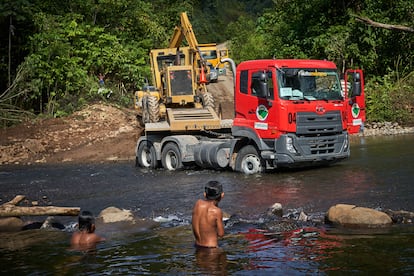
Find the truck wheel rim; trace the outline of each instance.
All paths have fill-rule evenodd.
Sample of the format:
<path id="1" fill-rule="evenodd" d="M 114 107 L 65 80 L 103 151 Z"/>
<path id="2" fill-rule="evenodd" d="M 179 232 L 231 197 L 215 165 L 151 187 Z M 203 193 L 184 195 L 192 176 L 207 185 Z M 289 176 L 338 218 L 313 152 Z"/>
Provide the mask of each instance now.
<path id="1" fill-rule="evenodd" d="M 241 167 L 243 172 L 247 174 L 252 174 L 257 173 L 261 171 L 261 164 L 260 160 L 257 156 L 253 155 L 247 155 L 242 161 Z"/>
<path id="2" fill-rule="evenodd" d="M 171 152 L 168 152 L 165 158 L 167 168 L 170 170 L 175 170 L 177 168 L 178 162 L 178 158 L 175 153 L 170 151 Z"/>
<path id="3" fill-rule="evenodd" d="M 143 151 L 141 157 L 142 162 L 145 168 L 146 167 L 150 167 L 152 163 L 151 153 L 149 149 L 147 148 L 144 150 Z"/>

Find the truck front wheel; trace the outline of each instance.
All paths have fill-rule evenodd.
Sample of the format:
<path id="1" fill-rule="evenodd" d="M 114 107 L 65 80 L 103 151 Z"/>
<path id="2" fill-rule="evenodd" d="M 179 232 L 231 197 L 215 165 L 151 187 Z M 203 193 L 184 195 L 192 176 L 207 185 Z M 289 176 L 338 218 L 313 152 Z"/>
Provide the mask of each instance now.
<path id="1" fill-rule="evenodd" d="M 164 148 L 162 151 L 162 164 L 165 169 L 170 170 L 175 170 L 179 169 L 183 167 L 180 150 L 179 150 L 178 146 L 174 143 L 168 143 Z"/>
<path id="2" fill-rule="evenodd" d="M 137 161 L 139 166 L 146 168 L 153 168 L 153 169 L 157 168 L 158 162 L 156 156 L 156 152 L 154 147 L 152 143 L 146 140 L 141 142 L 138 148 L 137 153 Z"/>
<path id="3" fill-rule="evenodd" d="M 255 147 L 251 145 L 247 145 L 240 150 L 237 155 L 235 167 L 236 171 L 241 172 L 247 174 L 252 174 L 264 172 L 265 164 L 263 160 L 258 153 Z"/>

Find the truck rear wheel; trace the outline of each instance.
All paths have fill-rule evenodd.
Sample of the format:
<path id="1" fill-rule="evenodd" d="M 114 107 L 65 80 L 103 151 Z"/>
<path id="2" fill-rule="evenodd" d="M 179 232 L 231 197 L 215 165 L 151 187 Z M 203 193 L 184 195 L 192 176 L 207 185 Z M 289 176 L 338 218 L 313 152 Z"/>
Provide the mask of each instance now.
<path id="1" fill-rule="evenodd" d="M 258 152 L 255 147 L 251 145 L 247 145 L 240 150 L 237 155 L 235 167 L 236 171 L 241 172 L 247 174 L 252 174 L 264 172 L 265 164 L 263 160 L 258 153 Z"/>
<path id="2" fill-rule="evenodd" d="M 169 143 L 163 148 L 162 153 L 162 159 L 161 159 L 163 167 L 168 170 L 175 170 L 179 169 L 183 167 L 180 150 L 179 150 L 178 146 L 174 143 Z"/>
<path id="3" fill-rule="evenodd" d="M 157 161 L 155 148 L 151 142 L 145 140 L 141 142 L 138 148 L 137 153 L 137 160 L 138 164 L 140 167 L 156 169 L 158 165 L 158 161 Z"/>

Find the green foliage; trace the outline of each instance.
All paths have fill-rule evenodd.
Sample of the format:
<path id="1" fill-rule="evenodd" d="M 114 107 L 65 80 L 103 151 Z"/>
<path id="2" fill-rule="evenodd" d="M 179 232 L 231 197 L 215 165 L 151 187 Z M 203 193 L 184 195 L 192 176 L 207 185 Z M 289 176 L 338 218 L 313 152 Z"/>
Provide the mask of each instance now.
<path id="1" fill-rule="evenodd" d="M 132 41 L 128 44 L 121 44 L 118 37 L 105 31 L 104 28 L 83 23 L 81 16 L 68 15 L 64 16 L 53 16 L 40 13 L 35 16 L 35 23 L 40 31 L 32 36 L 32 53 L 26 59 L 26 64 L 29 68 L 30 73 L 20 86 L 29 91 L 31 102 L 39 105 L 39 112 L 43 112 L 60 115 L 72 112 L 77 106 L 76 99 L 80 97 L 94 99 L 90 92 L 95 89 L 97 95 L 98 88 L 92 85 L 98 83 L 98 74 L 102 73 L 109 80 L 108 84 L 127 83 L 129 89 L 133 89 L 134 81 L 142 81 L 146 71 L 142 69 L 145 64 L 145 50 L 139 47 L 136 42 Z"/>
<path id="2" fill-rule="evenodd" d="M 404 125 L 414 125 L 414 72 L 412 72 L 402 79 L 398 79 L 394 71 L 383 77 L 376 77 L 369 80 L 365 87 L 366 97 L 366 107 L 367 117 L 369 121 L 376 122 L 376 121 L 381 122 L 388 121 L 397 122 Z"/>
<path id="3" fill-rule="evenodd" d="M 228 25 L 228 33 L 232 35 L 231 42 L 231 52 L 238 61 L 259 57 L 276 58 L 303 58 L 326 59 L 334 61 L 343 73 L 345 69 L 359 67 L 364 69 L 367 80 L 367 115 L 369 120 L 389 120 L 404 123 L 414 121 L 412 109 L 412 105 L 402 104 L 404 102 L 410 102 L 412 86 L 402 85 L 406 79 L 401 77 L 410 75 L 414 70 L 414 35 L 410 33 L 373 27 L 357 21 L 355 15 L 365 16 L 381 23 L 412 26 L 414 19 L 414 2 L 405 0 L 387 1 L 370 0 L 366 1 L 341 1 L 319 0 L 310 1 L 296 0 L 275 0 L 272 8 L 265 10 L 253 26 L 250 19 Z M 256 45 L 251 43 L 252 39 L 257 41 Z M 395 74 L 399 74 L 400 78 L 396 78 Z"/>
<path id="4" fill-rule="evenodd" d="M 215 1 L 187 0 L 78 0 L 67 1 L 29 0 L 3 0 L 0 4 L 0 27 L 11 32 L 0 32 L 0 91 L 7 89 L 9 69 L 15 82 L 0 99 L 0 105 L 4 106 L 1 116 L 15 119 L 21 112 L 14 113 L 8 110 L 25 110 L 52 116 L 65 116 L 90 101 L 102 100 L 132 106 L 132 91 L 150 77 L 148 55 L 149 49 L 165 47 L 179 21 L 180 12 L 187 11 L 199 43 L 223 42 L 229 41 L 231 56 L 237 62 L 250 59 L 267 58 L 305 58 L 328 59 L 334 61 L 343 72 L 346 68 L 360 67 L 365 70 L 368 120 L 393 120 L 408 124 L 414 121 L 412 109 L 414 60 L 414 33 L 377 28 L 358 21 L 355 15 L 367 17 L 377 22 L 414 27 L 414 0 L 368 0 L 364 1 L 322 0 L 237 0 Z M 105 75 L 105 87 L 98 86 L 99 73 Z M 10 67 L 7 58 L 10 54 L 11 60 Z"/>
<path id="5" fill-rule="evenodd" d="M 393 114 L 392 110 L 391 101 L 391 96 L 392 96 L 390 92 L 392 88 L 392 84 L 387 77 L 385 78 L 376 77 L 369 80 L 365 87 L 366 103 L 366 113 L 368 120 L 373 122 L 378 121 L 380 122 L 385 121 L 392 121 Z"/>
<path id="6" fill-rule="evenodd" d="M 398 122 L 404 125 L 414 125 L 414 71 L 413 71 L 402 79 L 397 80 L 391 92 L 392 95 L 391 100 L 391 104 L 395 113 L 395 117 L 394 121 Z"/>
<path id="7" fill-rule="evenodd" d="M 264 58 L 265 54 L 264 50 L 265 44 L 264 37 L 260 31 L 256 26 L 256 24 L 253 19 L 249 17 L 241 16 L 236 22 L 230 23 L 227 29 L 228 33 L 233 34 L 233 35 L 230 41 L 230 47 L 232 50 L 232 57 L 237 63 L 241 61 L 246 60 Z"/>
<path id="8" fill-rule="evenodd" d="M 26 91 L 18 86 L 19 81 L 25 78 L 27 73 L 26 67 L 20 66 L 17 72 L 16 77 L 11 85 L 2 93 L 0 93 L 0 127 L 7 127 L 13 124 L 19 123 L 23 121 L 24 119 L 32 117 L 32 113 L 19 107 L 18 102 L 24 100 L 26 96 Z"/>

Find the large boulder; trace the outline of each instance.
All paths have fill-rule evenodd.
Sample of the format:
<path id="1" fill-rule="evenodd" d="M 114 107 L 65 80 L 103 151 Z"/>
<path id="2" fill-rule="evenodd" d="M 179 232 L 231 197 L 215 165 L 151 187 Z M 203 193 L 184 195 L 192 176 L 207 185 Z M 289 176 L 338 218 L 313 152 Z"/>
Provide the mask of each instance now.
<path id="1" fill-rule="evenodd" d="M 135 223 L 136 222 L 135 218 L 133 214 L 130 210 L 120 209 L 116 207 L 108 207 L 100 212 L 98 218 L 102 219 L 103 223 L 125 222 Z"/>
<path id="2" fill-rule="evenodd" d="M 16 217 L 8 217 L 4 218 L 0 218 L 0 232 L 13 232 L 20 231 L 22 228 L 24 224 L 24 223 L 20 218 Z"/>
<path id="3" fill-rule="evenodd" d="M 333 206 L 328 210 L 326 218 L 327 218 L 328 222 L 346 227 L 356 227 L 369 228 L 384 227 L 388 226 L 392 224 L 392 220 L 390 216 L 383 212 L 368 208 L 345 204 L 338 204 Z"/>
<path id="4" fill-rule="evenodd" d="M 141 232 L 145 232 L 159 225 L 160 224 L 152 220 L 148 220 L 136 217 L 132 211 L 124 209 L 120 209 L 116 207 L 109 207 L 101 211 L 96 221 L 96 226 L 97 232 L 102 234 L 106 239 L 116 236 L 122 236 L 135 233 Z"/>

